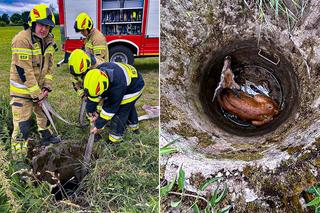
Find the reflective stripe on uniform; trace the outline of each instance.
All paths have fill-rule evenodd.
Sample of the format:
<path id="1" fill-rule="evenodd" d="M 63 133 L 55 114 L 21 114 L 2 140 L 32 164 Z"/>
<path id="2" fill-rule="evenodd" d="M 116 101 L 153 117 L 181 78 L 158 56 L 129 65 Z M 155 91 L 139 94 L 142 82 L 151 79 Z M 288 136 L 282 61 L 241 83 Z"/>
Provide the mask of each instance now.
<path id="1" fill-rule="evenodd" d="M 122 100 L 121 102 L 121 106 L 122 105 L 132 102 L 138 98 L 139 98 L 140 94 L 141 95 L 144 88 L 143 87 L 140 91 L 130 94 L 125 95 Z"/>
<path id="2" fill-rule="evenodd" d="M 137 70 L 133 67 L 132 66 L 127 64 L 121 63 L 121 66 L 123 66 L 127 72 L 131 80 L 131 78 L 137 78 L 138 76 Z"/>
<path id="3" fill-rule="evenodd" d="M 40 47 L 39 49 L 34 49 L 34 50 L 26 48 L 12 48 L 12 54 L 17 54 L 32 55 L 41 55 L 41 51 Z"/>
<path id="4" fill-rule="evenodd" d="M 99 45 L 97 46 L 92 46 L 93 48 L 93 50 L 103 50 L 107 48 L 105 45 Z"/>
<path id="5" fill-rule="evenodd" d="M 112 135 L 114 134 L 109 134 L 109 140 L 112 142 L 118 142 L 122 141 L 122 136 Z"/>
<path id="6" fill-rule="evenodd" d="M 21 153 L 22 152 L 27 151 L 28 145 L 28 141 L 16 141 L 12 140 L 11 143 L 11 149 L 13 154 Z"/>
<path id="7" fill-rule="evenodd" d="M 105 111 L 102 109 L 100 113 L 100 117 L 106 120 L 111 120 L 112 118 L 115 114 L 116 113 L 109 113 Z"/>
<path id="8" fill-rule="evenodd" d="M 45 79 L 52 80 L 53 80 L 53 76 L 49 74 L 47 74 L 46 76 L 45 74 Z"/>
<path id="9" fill-rule="evenodd" d="M 36 49 L 32 50 L 32 55 L 41 55 L 42 54 L 41 49 Z"/>
<path id="10" fill-rule="evenodd" d="M 55 50 L 53 46 L 49 46 L 45 51 L 45 55 L 48 54 L 54 54 L 55 52 Z"/>
<path id="11" fill-rule="evenodd" d="M 131 130 L 133 131 L 139 129 L 139 124 L 130 124 L 128 125 Z"/>
<path id="12" fill-rule="evenodd" d="M 77 93 L 80 97 L 84 94 L 84 90 L 82 89 L 80 89 L 76 91 Z"/>
<path id="13" fill-rule="evenodd" d="M 124 68 L 121 63 L 114 62 L 121 68 L 121 69 L 123 72 L 126 78 L 127 86 L 129 86 L 131 82 L 131 79 L 126 69 L 125 70 L 125 66 Z"/>
<path id="14" fill-rule="evenodd" d="M 11 49 L 13 54 L 21 54 L 32 55 L 32 50 L 27 48 L 13 48 Z"/>
<path id="15" fill-rule="evenodd" d="M 92 49 L 94 47 L 91 43 L 87 42 L 85 45 L 85 47 L 90 48 L 88 49 Z"/>
<path id="16" fill-rule="evenodd" d="M 27 88 L 25 85 L 21 84 L 18 83 L 12 80 L 10 80 L 10 91 L 22 94 L 30 94 L 38 90 L 40 90 L 39 86 L 37 85 Z"/>
<path id="17" fill-rule="evenodd" d="M 98 102 L 100 101 L 100 98 L 96 98 L 88 97 L 89 100 L 97 103 Z"/>

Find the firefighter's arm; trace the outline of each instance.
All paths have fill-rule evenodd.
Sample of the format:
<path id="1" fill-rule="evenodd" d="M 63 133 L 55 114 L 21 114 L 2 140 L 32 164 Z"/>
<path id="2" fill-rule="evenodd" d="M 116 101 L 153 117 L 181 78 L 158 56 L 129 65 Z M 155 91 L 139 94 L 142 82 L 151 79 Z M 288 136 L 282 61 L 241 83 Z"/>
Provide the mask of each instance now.
<path id="1" fill-rule="evenodd" d="M 103 128 L 106 124 L 106 123 L 112 119 L 112 118 L 116 113 L 119 110 L 121 102 L 124 96 L 125 91 L 120 88 L 116 89 L 117 88 L 114 88 L 117 93 L 111 97 L 109 97 L 106 99 L 105 99 L 103 104 L 102 109 L 98 118 L 96 121 L 95 126 L 99 129 Z"/>
<path id="2" fill-rule="evenodd" d="M 109 62 L 109 55 L 107 43 L 104 36 L 100 38 L 96 39 L 93 42 L 93 52 L 95 56 L 97 59 L 105 62 Z"/>
<path id="3" fill-rule="evenodd" d="M 98 101 L 92 100 L 89 96 L 86 100 L 86 110 L 87 114 L 90 114 L 88 115 L 95 113 L 97 111 L 97 107 L 99 102 L 99 99 Z"/>
<path id="4" fill-rule="evenodd" d="M 81 77 L 77 77 L 75 76 L 72 81 L 73 87 L 74 89 L 80 97 L 83 97 L 84 93 L 83 86 L 83 79 L 82 81 Z"/>
<path id="5" fill-rule="evenodd" d="M 51 91 L 52 91 L 53 72 L 54 60 L 54 54 L 57 49 L 56 49 L 57 47 L 55 43 L 54 43 L 47 48 L 45 52 L 45 59 L 48 60 L 48 68 L 45 75 L 44 80 L 43 88 L 41 89 L 44 89 L 50 92 Z"/>
<path id="6" fill-rule="evenodd" d="M 26 87 L 33 100 L 36 101 L 43 99 L 43 96 L 41 95 L 41 91 L 35 76 L 32 63 L 32 58 L 33 52 L 30 45 L 27 40 L 19 39 L 21 40 L 15 40 L 12 44 L 12 62 L 15 66 L 19 76 L 21 80 Z"/>

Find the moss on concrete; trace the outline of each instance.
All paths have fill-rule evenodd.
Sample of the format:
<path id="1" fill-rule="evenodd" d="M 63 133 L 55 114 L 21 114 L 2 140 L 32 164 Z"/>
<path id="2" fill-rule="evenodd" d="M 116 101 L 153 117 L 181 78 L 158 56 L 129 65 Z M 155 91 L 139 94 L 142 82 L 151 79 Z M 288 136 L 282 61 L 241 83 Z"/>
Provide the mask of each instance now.
<path id="1" fill-rule="evenodd" d="M 172 131 L 186 138 L 191 137 L 197 137 L 198 139 L 198 145 L 201 147 L 206 147 L 215 143 L 213 141 L 211 136 L 206 132 L 200 132 L 200 131 L 193 128 L 192 126 L 185 122 L 181 122 L 179 126 L 175 127 L 172 128 Z"/>

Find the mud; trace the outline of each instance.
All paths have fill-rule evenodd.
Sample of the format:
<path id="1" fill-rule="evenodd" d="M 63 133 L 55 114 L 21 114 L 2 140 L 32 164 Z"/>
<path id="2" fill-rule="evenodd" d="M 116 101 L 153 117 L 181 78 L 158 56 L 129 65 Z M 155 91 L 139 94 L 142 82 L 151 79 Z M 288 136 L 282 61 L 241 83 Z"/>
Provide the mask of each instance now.
<path id="1" fill-rule="evenodd" d="M 63 185 L 68 182 L 72 180 L 79 182 L 81 181 L 81 163 L 83 160 L 83 156 L 85 148 L 84 143 L 77 142 L 68 140 L 69 141 L 64 141 L 59 144 L 54 145 L 50 145 L 46 147 L 36 147 L 33 154 L 32 161 L 32 165 L 33 171 L 37 178 L 42 181 L 46 181 L 53 185 L 59 183 Z"/>
<path id="2" fill-rule="evenodd" d="M 207 0 L 193 1 L 178 0 L 176 1 L 161 1 L 161 106 L 161 121 L 162 129 L 160 147 L 178 138 L 174 145 L 181 151 L 161 158 L 162 178 L 170 181 L 177 172 L 177 167 L 182 164 L 186 174 L 186 189 L 191 192 L 197 192 L 198 186 L 195 174 L 203 180 L 220 175 L 229 187 L 228 202 L 234 205 L 234 212 L 306 212 L 311 209 L 303 209 L 302 204 L 307 201 L 300 196 L 304 190 L 319 181 L 319 157 L 320 123 L 319 119 L 320 91 L 319 65 L 320 57 L 320 30 L 317 24 L 320 17 L 320 6 L 316 0 L 310 1 L 305 14 L 289 33 L 284 17 L 277 20 L 266 14 L 267 23 L 261 24 L 257 18 L 258 11 L 249 9 L 240 1 L 211 1 Z M 209 96 L 212 101 L 215 82 L 220 80 L 217 70 L 222 71 L 223 59 L 227 54 L 238 60 L 238 68 L 246 66 L 259 66 L 271 71 L 281 86 L 281 94 L 281 114 L 273 122 L 258 129 L 251 129 L 234 126 L 215 110 L 210 111 Z M 278 66 L 266 61 L 256 53 L 260 47 L 272 61 L 280 60 Z M 205 134 L 206 142 L 202 142 Z"/>

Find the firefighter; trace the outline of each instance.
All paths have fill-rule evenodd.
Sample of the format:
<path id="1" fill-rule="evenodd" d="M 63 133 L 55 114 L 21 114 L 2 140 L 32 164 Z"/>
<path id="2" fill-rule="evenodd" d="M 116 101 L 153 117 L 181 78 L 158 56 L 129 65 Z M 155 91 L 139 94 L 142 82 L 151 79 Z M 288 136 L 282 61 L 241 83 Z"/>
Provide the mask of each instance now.
<path id="1" fill-rule="evenodd" d="M 85 94 L 88 98 L 86 108 L 88 115 L 93 117 L 94 126 L 90 132 L 95 134 L 105 126 L 110 120 L 110 127 L 109 136 L 106 142 L 108 144 L 113 144 L 121 142 L 123 139 L 123 134 L 127 125 L 134 133 L 139 134 L 139 129 L 137 112 L 135 107 L 135 103 L 142 93 L 144 86 L 144 81 L 140 73 L 132 66 L 127 64 L 107 62 L 100 65 L 95 69 L 88 71 L 84 79 L 84 86 Z M 98 115 L 96 112 L 97 106 L 101 98 L 103 101 L 102 110 Z"/>
<path id="2" fill-rule="evenodd" d="M 38 129 L 41 138 L 40 145 L 47 145 L 51 143 L 55 144 L 60 142 L 59 137 L 52 136 L 52 132 L 49 128 L 49 123 L 47 118 L 43 112 L 41 106 L 42 100 L 47 97 L 52 88 L 52 83 L 53 55 L 56 50 L 56 46 L 51 32 L 55 25 L 55 20 L 52 12 L 45 4 L 35 5 L 30 12 L 28 22 L 25 26 L 25 29 L 17 34 L 12 41 L 12 60 L 10 72 L 10 93 L 14 128 L 11 140 L 11 147 L 13 158 L 16 159 L 26 155 L 30 131 L 31 118 L 32 112 L 35 112 Z"/>
<path id="3" fill-rule="evenodd" d="M 84 76 L 89 69 L 92 69 L 104 62 L 90 53 L 87 53 L 84 51 L 80 49 L 75 49 L 70 55 L 68 63 L 70 72 L 73 76 L 74 78 L 72 82 L 74 88 L 78 95 L 82 98 L 84 94 L 83 87 L 83 82 Z"/>
<path id="4" fill-rule="evenodd" d="M 100 59 L 105 62 L 109 62 L 109 55 L 107 43 L 105 36 L 97 29 L 93 27 L 93 22 L 89 15 L 85 13 L 80 13 L 76 18 L 74 25 L 75 32 L 79 32 L 85 37 L 84 46 L 85 51 L 92 53 L 94 56 Z"/>

